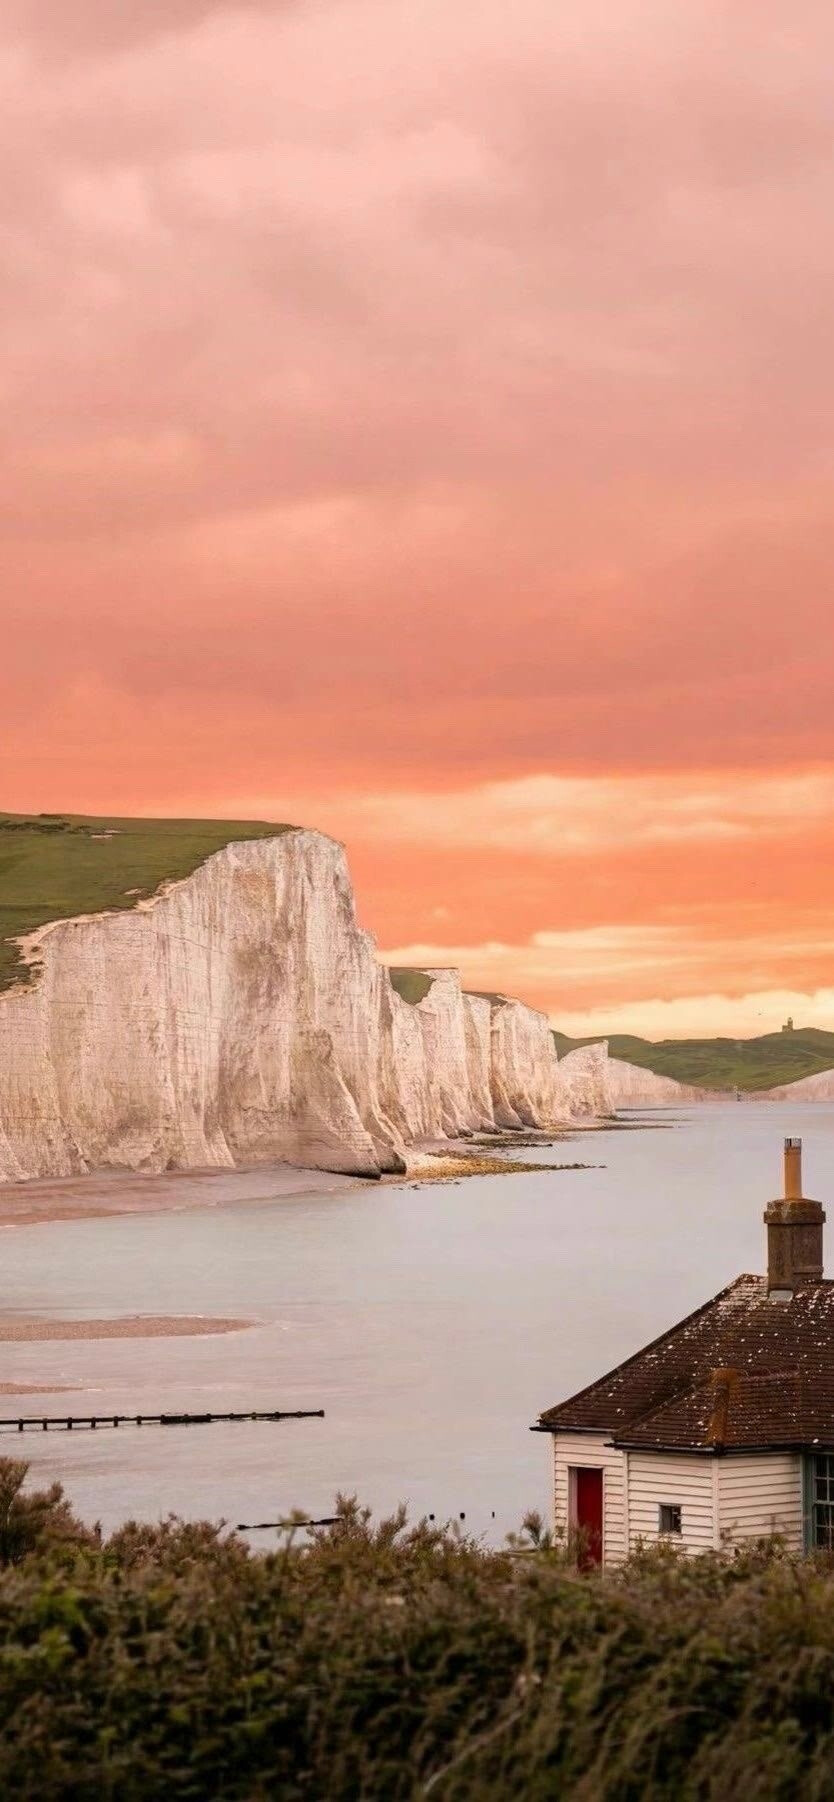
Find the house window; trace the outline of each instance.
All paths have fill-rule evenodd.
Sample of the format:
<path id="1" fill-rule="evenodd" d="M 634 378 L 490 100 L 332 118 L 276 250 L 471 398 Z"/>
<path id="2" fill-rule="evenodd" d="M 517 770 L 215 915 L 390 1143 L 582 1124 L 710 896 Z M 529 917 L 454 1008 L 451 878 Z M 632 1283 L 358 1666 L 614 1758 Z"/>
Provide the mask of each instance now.
<path id="1" fill-rule="evenodd" d="M 661 1503 L 659 1507 L 659 1525 L 658 1529 L 660 1535 L 682 1535 L 682 1509 L 680 1504 Z"/>
<path id="2" fill-rule="evenodd" d="M 810 1537 L 812 1547 L 834 1551 L 834 1455 L 820 1454 L 809 1460 L 810 1466 Z"/>

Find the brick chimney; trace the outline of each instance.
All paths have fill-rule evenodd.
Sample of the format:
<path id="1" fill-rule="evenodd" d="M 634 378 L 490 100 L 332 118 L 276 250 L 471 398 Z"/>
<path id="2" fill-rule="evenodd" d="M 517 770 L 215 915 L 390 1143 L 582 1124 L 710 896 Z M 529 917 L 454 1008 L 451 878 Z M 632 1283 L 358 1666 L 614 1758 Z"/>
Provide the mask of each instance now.
<path id="1" fill-rule="evenodd" d="M 789 1138 L 784 1141 L 784 1196 L 768 1204 L 763 1218 L 767 1227 L 768 1261 L 768 1289 L 770 1293 L 790 1294 L 805 1284 L 820 1280 L 823 1272 L 823 1226 L 826 1216 L 821 1204 L 802 1196 L 801 1139 Z"/>
<path id="2" fill-rule="evenodd" d="M 708 1432 L 708 1436 L 714 1446 L 719 1447 L 726 1445 L 728 1437 L 730 1406 L 741 1379 L 739 1370 L 731 1367 L 723 1367 L 712 1370 L 712 1412 Z"/>

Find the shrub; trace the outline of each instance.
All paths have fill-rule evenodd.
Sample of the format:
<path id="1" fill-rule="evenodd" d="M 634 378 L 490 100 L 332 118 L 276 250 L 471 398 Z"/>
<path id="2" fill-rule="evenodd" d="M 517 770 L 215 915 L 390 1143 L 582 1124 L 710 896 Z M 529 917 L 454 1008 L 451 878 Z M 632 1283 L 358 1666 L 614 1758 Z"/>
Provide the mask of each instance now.
<path id="1" fill-rule="evenodd" d="M 793 1561 L 776 1545 L 753 1547 L 744 1557 L 644 1554 L 616 1576 L 578 1576 L 535 1520 L 505 1552 L 489 1552 L 453 1529 L 408 1524 L 403 1511 L 376 1526 L 353 1499 L 339 1499 L 337 1524 L 325 1530 L 292 1529 L 277 1550 L 254 1555 L 237 1536 L 204 1523 L 125 1527 L 105 1545 L 77 1526 L 58 1491 L 37 1530 L 0 1575 L 0 1795 L 47 1799 L 238 1798 L 247 1802 L 402 1802 L 507 1802 L 507 1798 L 632 1802 L 659 1797 L 820 1802 L 834 1793 L 834 1573 L 826 1562 Z M 21 1466 L 2 1466 L 2 1484 L 19 1519 Z"/>
<path id="2" fill-rule="evenodd" d="M 46 1489 L 23 1495 L 23 1486 L 28 1470 L 27 1462 L 0 1457 L 0 1566 L 17 1565 L 26 1555 L 98 1543 L 98 1530 L 91 1531 L 75 1518 L 58 1482 Z"/>

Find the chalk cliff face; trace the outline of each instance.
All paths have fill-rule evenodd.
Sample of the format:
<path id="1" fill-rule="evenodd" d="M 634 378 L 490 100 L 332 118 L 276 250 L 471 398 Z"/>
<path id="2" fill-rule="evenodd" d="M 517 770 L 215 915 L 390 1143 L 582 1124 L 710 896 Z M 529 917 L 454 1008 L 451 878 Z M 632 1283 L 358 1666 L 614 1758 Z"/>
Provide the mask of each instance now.
<path id="1" fill-rule="evenodd" d="M 560 1061 L 558 1066 L 560 1083 L 567 1093 L 572 1117 L 601 1116 L 614 1112 L 618 1103 L 609 1081 L 609 1074 L 612 1064 L 605 1042 L 577 1048 L 566 1054 Z"/>
<path id="2" fill-rule="evenodd" d="M 688 1085 L 622 1060 L 609 1057 L 606 1062 L 605 1083 L 611 1107 L 653 1107 L 689 1103 L 711 1099 L 708 1091 Z"/>
<path id="3" fill-rule="evenodd" d="M 780 1085 L 765 1091 L 755 1091 L 748 1094 L 745 1099 L 754 1100 L 793 1100 L 802 1102 L 821 1101 L 831 1101 L 834 1097 L 834 1070 L 826 1069 L 795 1081 L 789 1084 Z"/>
<path id="4" fill-rule="evenodd" d="M 188 878 L 130 911 L 58 922 L 31 936 L 25 951 L 35 967 L 32 983 L 0 994 L 0 1178 L 11 1179 L 122 1166 L 150 1169 L 286 1160 L 310 1167 L 368 1174 L 403 1168 L 403 1149 L 413 1141 L 505 1126 L 544 1126 L 585 1113 L 608 1111 L 604 1046 L 570 1054 L 558 1064 L 545 1017 L 515 1001 L 497 1005 L 462 993 L 456 971 L 435 971 L 429 992 L 416 1007 L 396 994 L 367 934 L 358 927 L 343 848 L 314 831 L 295 831 L 278 837 L 227 845 Z"/>

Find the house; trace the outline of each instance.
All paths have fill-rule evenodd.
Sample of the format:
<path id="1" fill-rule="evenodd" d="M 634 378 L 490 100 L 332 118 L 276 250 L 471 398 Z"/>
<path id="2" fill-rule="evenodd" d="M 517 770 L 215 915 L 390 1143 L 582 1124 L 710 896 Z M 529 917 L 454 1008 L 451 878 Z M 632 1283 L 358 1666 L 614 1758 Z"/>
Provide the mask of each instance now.
<path id="1" fill-rule="evenodd" d="M 793 1550 L 834 1547 L 834 1282 L 823 1278 L 823 1207 L 802 1196 L 801 1140 L 785 1141 L 785 1194 L 766 1207 L 767 1276 L 741 1275 L 707 1303 L 590 1386 L 542 1414 L 535 1429 L 552 1434 L 556 1530 L 578 1536 L 581 1562 L 616 1565 L 642 1543 L 666 1540 L 691 1553 L 779 1533 Z"/>

